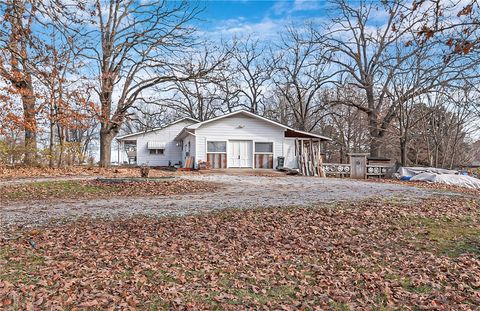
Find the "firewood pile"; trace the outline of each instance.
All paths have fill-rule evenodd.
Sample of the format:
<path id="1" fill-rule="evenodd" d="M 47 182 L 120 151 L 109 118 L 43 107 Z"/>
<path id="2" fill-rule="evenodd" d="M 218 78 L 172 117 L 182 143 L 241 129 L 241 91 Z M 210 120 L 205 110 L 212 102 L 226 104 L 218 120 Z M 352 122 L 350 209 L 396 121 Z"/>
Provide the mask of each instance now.
<path id="1" fill-rule="evenodd" d="M 295 144 L 295 153 L 297 156 L 297 161 L 299 169 L 300 174 L 306 176 L 314 176 L 325 177 L 325 172 L 323 166 L 323 162 L 321 154 L 320 145 L 320 141 L 311 140 L 304 140 L 296 139 Z"/>

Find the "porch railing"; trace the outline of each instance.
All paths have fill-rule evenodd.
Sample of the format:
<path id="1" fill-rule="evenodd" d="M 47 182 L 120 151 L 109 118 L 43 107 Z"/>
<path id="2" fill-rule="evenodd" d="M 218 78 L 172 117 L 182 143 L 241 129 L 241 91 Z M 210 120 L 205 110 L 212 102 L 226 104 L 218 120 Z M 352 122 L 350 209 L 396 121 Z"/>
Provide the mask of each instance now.
<path id="1" fill-rule="evenodd" d="M 373 164 L 368 164 L 370 165 L 366 165 L 366 172 L 367 178 L 371 176 L 372 177 L 384 177 L 388 174 L 393 172 L 394 167 L 392 166 Z"/>
<path id="2" fill-rule="evenodd" d="M 323 168 L 327 176 L 350 177 L 351 168 L 351 164 L 329 163 L 323 163 Z M 378 177 L 382 178 L 393 172 L 394 167 L 393 166 L 374 164 L 366 165 L 366 177 Z"/>
<path id="3" fill-rule="evenodd" d="M 349 164 L 329 163 L 323 163 L 323 167 L 326 175 L 329 176 L 338 176 L 345 177 L 350 176 L 351 169 L 351 165 Z"/>

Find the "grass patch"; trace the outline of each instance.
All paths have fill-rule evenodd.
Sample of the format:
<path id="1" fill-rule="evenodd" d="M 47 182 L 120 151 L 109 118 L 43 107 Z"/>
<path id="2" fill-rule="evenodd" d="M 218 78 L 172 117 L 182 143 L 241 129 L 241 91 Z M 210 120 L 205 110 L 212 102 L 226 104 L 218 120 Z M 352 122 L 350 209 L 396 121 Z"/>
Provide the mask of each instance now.
<path id="1" fill-rule="evenodd" d="M 150 301 L 145 303 L 142 305 L 142 309 L 151 311 L 164 310 L 171 309 L 171 304 L 165 301 L 161 298 L 160 297 L 156 297 Z"/>
<path id="2" fill-rule="evenodd" d="M 426 218 L 421 218 L 418 220 L 421 232 L 415 235 L 416 239 L 426 248 L 451 257 L 457 257 L 463 254 L 468 253 L 475 255 L 476 257 L 480 257 L 480 227 L 478 221 L 472 218 L 453 219 L 443 218 L 438 219 Z"/>
<path id="3" fill-rule="evenodd" d="M 418 285 L 414 284 L 414 283 L 410 277 L 406 277 L 395 274 L 387 274 L 386 277 L 387 280 L 391 280 L 396 281 L 399 283 L 402 288 L 411 293 L 420 294 L 429 294 L 433 289 L 431 286 L 427 285 Z"/>
<path id="4" fill-rule="evenodd" d="M 27 251 L 17 258 L 14 251 L 8 247 L 0 247 L 0 280 L 4 280 L 13 283 L 22 283 L 27 285 L 34 284 L 39 280 L 35 275 L 35 273 L 39 268 L 45 264 L 45 259 L 33 251 Z"/>
<path id="5" fill-rule="evenodd" d="M 45 182 L 39 182 L 31 183 L 19 186 L 5 187 L 2 197 L 8 200 L 15 200 L 30 199 L 35 196 L 42 198 L 65 198 L 94 195 L 99 195 L 113 191 L 115 191 L 115 187 L 109 187 L 106 185 L 85 183 L 81 181 L 47 181 Z"/>
<path id="6" fill-rule="evenodd" d="M 218 187 L 214 183 L 158 177 L 160 178 L 138 179 L 129 179 L 81 180 L 51 181 L 26 183 L 24 184 L 2 186 L 0 189 L 0 200 L 5 201 L 17 201 L 47 199 L 72 199 L 95 198 L 103 198 L 119 196 L 159 196 L 189 193 L 201 191 L 213 191 Z"/>
<path id="7" fill-rule="evenodd" d="M 331 302 L 330 305 L 331 309 L 337 311 L 350 311 L 351 309 L 349 305 L 345 303 L 337 302 Z"/>
<path id="8" fill-rule="evenodd" d="M 169 274 L 169 271 L 165 270 L 155 270 L 157 271 L 150 270 L 146 270 L 144 273 L 149 282 L 156 285 L 172 283 L 176 283 L 175 284 L 179 282 L 176 278 Z"/>

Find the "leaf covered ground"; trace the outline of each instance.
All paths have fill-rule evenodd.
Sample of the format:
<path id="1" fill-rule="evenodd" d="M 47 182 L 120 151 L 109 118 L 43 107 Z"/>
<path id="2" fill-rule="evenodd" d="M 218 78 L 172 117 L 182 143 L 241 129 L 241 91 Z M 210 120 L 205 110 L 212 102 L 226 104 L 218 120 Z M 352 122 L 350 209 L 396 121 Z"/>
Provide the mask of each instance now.
<path id="1" fill-rule="evenodd" d="M 179 309 L 338 309 L 412 309 L 417 308 L 471 310 L 480 306 L 480 225 L 479 202 L 474 199 L 438 198 L 408 204 L 377 200 L 317 206 L 310 208 L 267 208 L 248 210 L 235 210 L 177 218 L 139 218 L 110 221 L 86 219 L 64 225 L 32 229 L 22 229 L 6 232 L 0 242 L 0 308 L 14 310 L 26 308 L 51 310 L 78 309 L 132 309 L 155 310 L 164 308 Z"/>
<path id="2" fill-rule="evenodd" d="M 140 177 L 140 168 L 136 167 L 112 167 L 108 168 L 79 166 L 71 166 L 63 168 L 35 167 L 9 167 L 0 165 L 0 180 L 6 180 L 22 178 L 48 178 L 57 177 L 80 176 L 92 176 L 96 177 L 100 176 L 113 178 L 114 177 Z M 149 172 L 149 177 L 157 177 L 174 176 L 180 174 L 179 172 L 167 170 L 151 168 Z M 188 172 L 189 175 L 194 173 Z"/>
<path id="3" fill-rule="evenodd" d="M 214 191 L 216 187 L 213 183 L 195 181 L 183 179 L 165 179 L 143 179 L 142 180 L 128 179 L 123 180 L 113 179 L 107 181 L 99 180 L 79 180 L 51 181 L 8 185 L 0 186 L 0 200 L 10 202 L 15 201 L 34 200 L 57 199 L 75 199 L 98 198 L 138 196 L 160 196 L 191 193 L 205 191 Z"/>

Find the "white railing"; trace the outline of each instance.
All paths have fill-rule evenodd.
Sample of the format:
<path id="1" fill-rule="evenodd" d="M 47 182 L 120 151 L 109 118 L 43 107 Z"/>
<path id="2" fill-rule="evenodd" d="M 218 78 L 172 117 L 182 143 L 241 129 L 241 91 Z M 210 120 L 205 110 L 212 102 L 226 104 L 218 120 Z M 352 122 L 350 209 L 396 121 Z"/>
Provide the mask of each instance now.
<path id="1" fill-rule="evenodd" d="M 327 176 L 350 177 L 351 169 L 351 164 L 329 163 L 323 163 L 323 168 Z M 366 171 L 366 177 L 384 177 L 391 172 L 393 172 L 394 167 L 387 165 L 379 165 L 371 164 L 366 166 L 365 173 Z"/>
<path id="2" fill-rule="evenodd" d="M 343 176 L 350 176 L 351 169 L 351 165 L 349 164 L 329 163 L 323 163 L 323 167 L 326 175 L 333 175 L 338 176 L 336 175 Z"/>
<path id="3" fill-rule="evenodd" d="M 369 164 L 371 165 L 366 165 L 366 173 L 367 177 L 370 176 L 385 177 L 389 172 L 393 171 L 393 166 L 381 165 Z"/>

